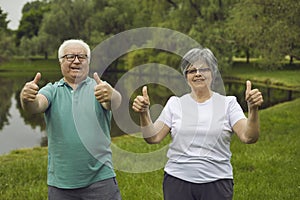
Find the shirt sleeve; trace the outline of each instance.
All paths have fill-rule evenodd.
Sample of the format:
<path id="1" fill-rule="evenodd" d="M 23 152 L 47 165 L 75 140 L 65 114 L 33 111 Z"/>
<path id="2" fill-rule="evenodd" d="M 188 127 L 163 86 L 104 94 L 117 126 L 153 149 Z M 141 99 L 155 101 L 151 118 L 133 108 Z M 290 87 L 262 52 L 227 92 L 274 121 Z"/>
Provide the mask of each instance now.
<path id="1" fill-rule="evenodd" d="M 48 102 L 49 107 L 51 103 L 53 98 L 53 88 L 54 88 L 52 83 L 48 83 L 47 85 L 40 89 L 38 93 L 43 95 L 47 98 Z"/>
<path id="2" fill-rule="evenodd" d="M 237 101 L 236 97 L 231 96 L 230 98 L 229 96 L 229 102 L 228 109 L 230 110 L 228 110 L 230 125 L 232 128 L 235 124 L 235 123 L 241 119 L 245 119 L 246 117 L 240 105 Z"/>
<path id="3" fill-rule="evenodd" d="M 174 110 L 174 105 L 176 102 L 176 97 L 174 96 L 172 96 L 167 102 L 160 115 L 157 120 L 157 121 L 161 121 L 165 124 L 170 128 L 171 128 L 172 122 L 172 107 Z"/>

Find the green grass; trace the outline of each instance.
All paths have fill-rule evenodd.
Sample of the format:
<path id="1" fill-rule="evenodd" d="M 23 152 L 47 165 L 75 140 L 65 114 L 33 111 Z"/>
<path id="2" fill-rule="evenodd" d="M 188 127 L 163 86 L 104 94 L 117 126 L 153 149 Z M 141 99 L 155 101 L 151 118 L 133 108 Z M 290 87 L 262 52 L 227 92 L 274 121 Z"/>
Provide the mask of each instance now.
<path id="1" fill-rule="evenodd" d="M 300 140 L 300 128 L 299 124 L 300 114 L 299 110 L 300 106 L 300 98 L 292 102 L 283 103 L 268 109 L 261 111 L 260 115 L 261 121 L 261 134 L 258 143 L 251 145 L 242 145 L 235 137 L 231 145 L 233 154 L 232 163 L 234 167 L 235 183 L 235 199 L 274 199 L 283 200 L 298 199 L 300 195 Z"/>
<path id="2" fill-rule="evenodd" d="M 242 144 L 236 137 L 233 138 L 231 149 L 233 154 L 232 158 L 232 162 L 234 170 L 234 200 L 293 200 L 299 198 L 300 194 L 300 128 L 299 124 L 300 114 L 299 110 L 300 106 L 300 98 L 293 101 L 280 104 L 271 108 L 260 111 L 261 125 L 261 133 L 259 141 L 255 144 L 249 145 Z M 0 156 L 0 199 L 11 200 L 22 200 L 26 199 L 35 200 L 47 199 L 46 172 L 47 148 L 36 148 L 32 149 L 14 151 L 7 155 Z M 129 173 L 117 170 L 117 177 L 122 195 L 123 200 L 162 200 L 162 190 L 163 168 L 152 172 L 142 173 Z M 113 144 L 122 149 L 132 152 L 144 153 L 157 150 L 168 144 L 167 141 L 159 145 L 148 145 L 141 138 L 126 136 L 113 138 Z M 130 165 L 134 165 L 138 163 L 127 163 Z"/>
<path id="3" fill-rule="evenodd" d="M 282 69 L 274 70 L 268 70 L 260 68 L 252 63 L 249 64 L 241 62 L 237 62 L 227 71 L 222 74 L 223 79 L 229 78 L 234 79 L 238 81 L 244 81 L 248 79 L 254 82 L 262 84 L 269 84 L 275 87 L 280 88 L 280 87 L 285 88 L 291 88 L 300 91 L 300 64 L 288 65 L 284 66 Z"/>
<path id="4" fill-rule="evenodd" d="M 28 75 L 33 75 L 37 72 L 41 72 L 43 76 L 44 75 L 50 76 L 54 74 L 59 74 L 60 72 L 60 68 L 59 63 L 57 59 L 50 59 L 46 60 L 38 59 L 14 59 L 9 62 L 1 63 L 0 66 L 0 75 L 4 77 L 12 77 Z"/>
<path id="5" fill-rule="evenodd" d="M 18 150 L 12 151 L 9 155 L 1 156 L 0 159 L 0 199 L 7 200 L 41 200 L 47 198 L 47 191 L 46 180 L 47 176 L 46 172 L 47 166 L 47 148 L 34 148 L 29 150 Z"/>

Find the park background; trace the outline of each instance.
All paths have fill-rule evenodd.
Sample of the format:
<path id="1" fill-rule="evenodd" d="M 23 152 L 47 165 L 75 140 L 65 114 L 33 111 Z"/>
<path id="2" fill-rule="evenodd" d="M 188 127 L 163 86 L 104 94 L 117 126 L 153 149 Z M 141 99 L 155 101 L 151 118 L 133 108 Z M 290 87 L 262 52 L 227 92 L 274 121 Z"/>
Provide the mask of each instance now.
<path id="1" fill-rule="evenodd" d="M 37 71 L 43 72 L 43 84 L 57 80 L 60 76 L 57 58 L 57 47 L 65 40 L 71 38 L 82 38 L 93 48 L 103 41 L 121 32 L 142 27 L 160 27 L 178 31 L 189 36 L 203 46 L 211 49 L 218 59 L 220 71 L 224 80 L 230 83 L 226 87 L 228 94 L 237 96 L 241 104 L 243 103 L 244 82 L 249 78 L 257 88 L 263 90 L 266 103 L 260 112 L 261 124 L 261 137 L 256 145 L 243 145 L 234 137 L 231 145 L 235 182 L 234 199 L 297 199 L 300 195 L 300 161 L 299 157 L 300 135 L 299 121 L 300 102 L 299 98 L 300 84 L 300 2 L 296 0 L 244 0 L 123 0 L 50 0 L 46 1 L 33 1 L 24 5 L 18 30 L 10 30 L 7 26 L 7 14 L 0 9 L 0 88 L 0 130 L 11 123 L 9 110 L 12 105 L 11 99 L 15 99 L 17 108 L 25 124 L 45 130 L 42 116 L 29 115 L 21 111 L 17 96 L 25 82 L 31 80 Z M 46 142 L 42 141 L 40 146 L 29 149 L 18 149 L 0 157 L 0 199 L 28 199 L 47 199 L 46 171 L 47 167 L 47 147 L 43 147 Z M 131 173 L 116 171 L 123 199 L 128 200 L 142 199 L 157 200 L 162 199 L 162 187 L 163 169 L 146 173 Z M 160 63 L 170 66 L 177 66 L 180 59 L 177 55 L 154 49 L 141 49 L 124 55 L 111 64 L 103 78 L 107 79 L 111 78 L 111 73 L 116 72 L 115 80 L 121 77 L 123 73 L 139 65 L 147 63 Z M 118 136 L 117 130 L 113 129 L 113 143 L 128 151 L 142 153 L 154 151 L 168 144 L 168 139 L 161 144 L 150 146 L 140 139 L 126 135 Z M 170 95 L 165 88 L 153 84 L 153 90 L 159 98 L 150 100 L 162 104 Z M 128 163 L 129 167 L 135 163 Z M 21 128 L 18 132 L 23 133 Z"/>

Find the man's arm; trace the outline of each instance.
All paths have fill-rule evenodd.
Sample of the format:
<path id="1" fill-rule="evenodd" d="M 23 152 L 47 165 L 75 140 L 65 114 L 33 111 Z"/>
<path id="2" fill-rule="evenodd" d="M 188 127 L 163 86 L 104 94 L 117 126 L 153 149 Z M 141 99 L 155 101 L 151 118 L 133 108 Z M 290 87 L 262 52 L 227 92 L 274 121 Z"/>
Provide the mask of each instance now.
<path id="1" fill-rule="evenodd" d="M 120 106 L 122 98 L 120 93 L 118 91 L 111 87 L 111 85 L 106 82 L 101 80 L 96 72 L 95 74 L 94 72 L 94 78 L 97 84 L 94 89 L 94 93 L 96 98 L 98 101 L 105 109 L 109 110 L 118 108 Z"/>
<path id="2" fill-rule="evenodd" d="M 41 78 L 41 74 L 39 73 L 37 73 L 33 81 L 27 82 L 21 91 L 20 96 L 21 105 L 23 109 L 27 112 L 32 113 L 30 114 L 40 113 L 44 112 L 47 108 L 48 106 L 48 102 L 47 98 L 43 95 L 42 94 L 38 94 L 39 89 L 38 85 L 37 85 Z"/>

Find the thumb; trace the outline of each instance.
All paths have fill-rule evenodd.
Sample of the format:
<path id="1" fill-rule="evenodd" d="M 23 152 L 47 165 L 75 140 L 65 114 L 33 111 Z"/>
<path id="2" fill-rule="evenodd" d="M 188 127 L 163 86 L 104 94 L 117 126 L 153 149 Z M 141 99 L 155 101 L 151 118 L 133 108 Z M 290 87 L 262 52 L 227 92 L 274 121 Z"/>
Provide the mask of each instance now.
<path id="1" fill-rule="evenodd" d="M 41 79 L 41 74 L 39 71 L 35 76 L 34 80 L 32 81 L 36 84 L 38 84 L 38 83 Z"/>
<path id="2" fill-rule="evenodd" d="M 93 75 L 94 79 L 98 85 L 99 84 L 102 83 L 101 79 L 99 78 L 101 77 L 99 77 L 97 72 L 96 71 Z"/>
<path id="3" fill-rule="evenodd" d="M 144 86 L 142 89 L 142 91 L 143 97 L 148 98 L 147 87 L 148 86 Z"/>
<path id="4" fill-rule="evenodd" d="M 251 81 L 247 80 L 246 83 L 246 94 L 248 94 L 251 90 Z"/>

